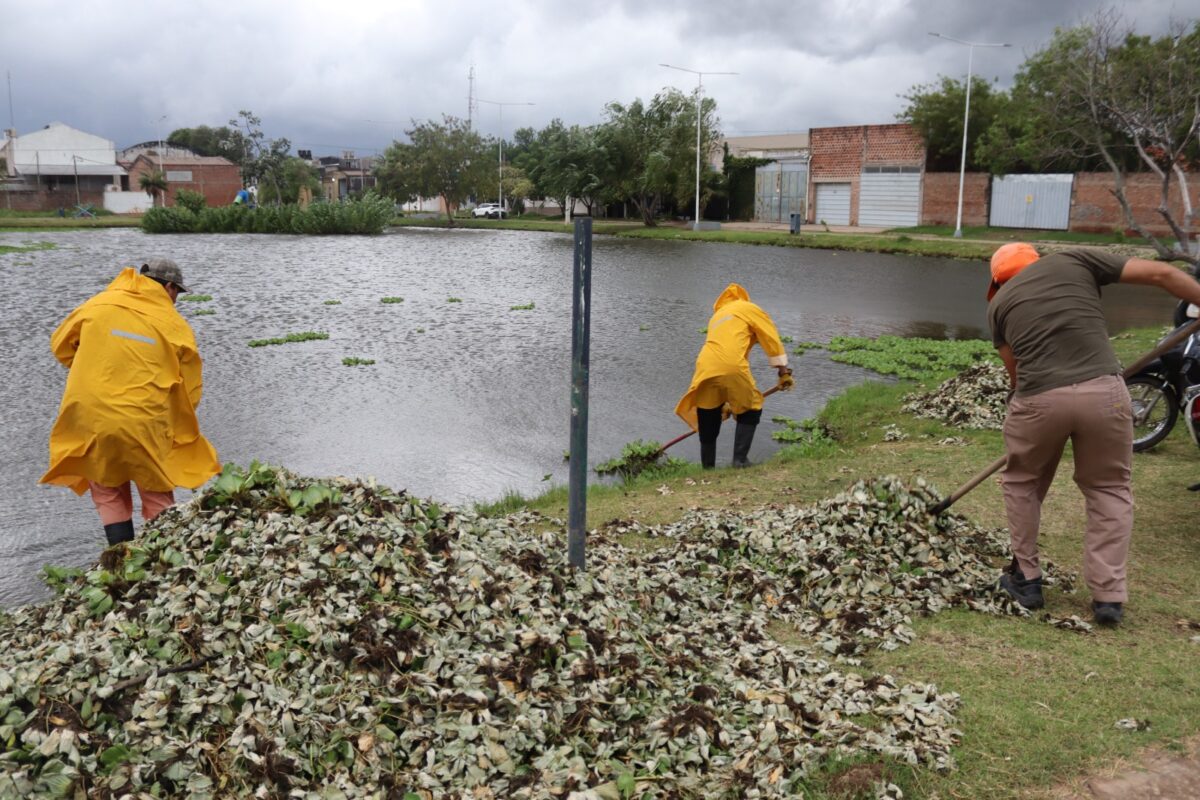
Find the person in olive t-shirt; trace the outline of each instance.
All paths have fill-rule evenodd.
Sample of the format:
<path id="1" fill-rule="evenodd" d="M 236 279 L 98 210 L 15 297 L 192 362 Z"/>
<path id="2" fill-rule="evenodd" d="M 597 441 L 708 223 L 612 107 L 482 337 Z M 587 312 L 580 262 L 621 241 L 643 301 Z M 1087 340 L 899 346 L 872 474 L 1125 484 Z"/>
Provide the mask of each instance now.
<path id="1" fill-rule="evenodd" d="M 1200 284 L 1183 272 L 1163 263 L 1112 255 L 1100 250 L 1074 249 L 1041 257 L 1029 243 L 1012 243 L 999 248 L 991 259 L 988 319 L 993 339 L 1014 387 L 1003 428 L 1008 459 L 1002 481 L 1014 561 L 999 584 L 1025 608 L 1041 608 L 1043 601 L 1037 543 L 1041 507 L 1068 439 L 1073 443 L 1075 481 L 1085 498 L 1084 578 L 1091 592 L 1095 619 L 1102 624 L 1118 624 L 1127 598 L 1126 563 L 1134 518 L 1131 486 L 1132 420 L 1129 394 L 1120 375 L 1121 368 L 1111 346 L 1101 304 L 1101 286 L 1114 283 L 1154 285 L 1192 303 L 1200 299 Z"/>

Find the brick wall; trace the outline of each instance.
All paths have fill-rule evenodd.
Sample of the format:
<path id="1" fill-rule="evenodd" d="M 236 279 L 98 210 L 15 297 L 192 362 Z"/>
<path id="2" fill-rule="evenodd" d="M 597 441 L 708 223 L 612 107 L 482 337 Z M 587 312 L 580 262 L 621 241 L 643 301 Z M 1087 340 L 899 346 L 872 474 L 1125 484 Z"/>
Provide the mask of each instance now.
<path id="1" fill-rule="evenodd" d="M 74 185 L 64 186 L 60 185 L 53 191 L 43 188 L 39 191 L 0 191 L 0 208 L 10 208 L 21 211 L 52 211 L 62 208 L 68 216 L 74 213 L 77 202 L 83 204 L 91 203 L 97 209 L 103 208 L 103 189 L 87 187 L 81 187 L 77 201 Z"/>
<path id="2" fill-rule="evenodd" d="M 864 141 L 866 126 L 845 126 L 830 128 L 815 128 L 810 130 L 810 192 L 806 206 L 808 210 L 808 223 L 815 223 L 816 205 L 815 200 L 816 184 L 826 182 L 849 183 L 851 191 L 850 204 L 850 224 L 856 224 L 861 169 L 864 152 Z"/>
<path id="3" fill-rule="evenodd" d="M 923 177 L 924 182 L 922 198 L 921 225 L 955 225 L 957 214 L 959 172 L 926 172 Z M 982 226 L 988 224 L 990 204 L 990 176 L 986 173 L 965 173 L 963 185 L 963 226 Z"/>
<path id="4" fill-rule="evenodd" d="M 230 205 L 242 184 L 239 168 L 235 165 L 207 164 L 173 164 L 167 163 L 167 171 L 191 171 L 193 180 L 189 182 L 181 182 L 171 181 L 167 182 L 166 206 L 177 206 L 176 194 L 181 189 L 202 193 L 209 207 Z M 140 191 L 140 176 L 157 171 L 157 165 L 140 158 L 129 169 L 129 191 Z"/>
<path id="5" fill-rule="evenodd" d="M 863 160 L 865 164 L 881 165 L 924 166 L 925 146 L 922 138 L 912 126 L 902 123 L 896 124 L 867 126 L 864 130 L 864 146 Z"/>
<path id="6" fill-rule="evenodd" d="M 857 225 L 860 193 L 860 177 L 864 165 L 922 166 L 924 162 L 924 142 L 909 124 L 896 124 L 815 128 L 810 130 L 810 191 L 807 203 L 809 224 L 816 222 L 815 185 L 819 183 L 850 183 L 850 225 Z"/>
<path id="7" fill-rule="evenodd" d="M 1117 228 L 1134 235 L 1133 229 L 1127 229 L 1123 212 L 1112 191 L 1115 185 L 1111 173 L 1076 173 L 1070 216 L 1070 230 L 1085 232 L 1110 232 Z M 1126 195 L 1134 211 L 1135 220 L 1157 235 L 1173 235 L 1157 210 L 1161 199 L 1161 180 L 1152 174 L 1135 174 L 1127 177 Z M 1173 180 L 1171 185 L 1170 204 L 1176 220 L 1182 222 L 1183 210 L 1178 183 Z M 1192 175 L 1189 187 L 1193 196 L 1193 209 L 1200 203 L 1200 183 L 1199 176 Z"/>

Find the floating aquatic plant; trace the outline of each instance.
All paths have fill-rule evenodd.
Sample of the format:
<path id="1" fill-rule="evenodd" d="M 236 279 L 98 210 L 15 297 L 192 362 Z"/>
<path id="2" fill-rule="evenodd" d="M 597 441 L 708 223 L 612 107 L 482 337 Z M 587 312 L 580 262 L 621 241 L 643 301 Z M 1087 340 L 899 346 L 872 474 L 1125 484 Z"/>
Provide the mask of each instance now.
<path id="1" fill-rule="evenodd" d="M 357 357 L 346 357 L 342 359 L 342 364 L 346 366 L 365 366 L 374 365 L 376 362 L 372 359 L 368 359 Z"/>
<path id="2" fill-rule="evenodd" d="M 456 297 L 448 297 L 447 300 L 448 303 L 461 303 L 463 299 Z"/>
<path id="3" fill-rule="evenodd" d="M 30 252 L 55 249 L 57 246 L 55 243 L 40 241 L 18 245 L 0 245 L 0 255 Z M 23 262 L 30 265 L 33 262 Z"/>
<path id="4" fill-rule="evenodd" d="M 324 301 L 323 300 L 323 304 L 328 306 L 335 305 L 341 305 L 342 301 L 335 299 L 328 299 Z"/>
<path id="5" fill-rule="evenodd" d="M 781 343 L 787 344 L 792 343 L 794 340 L 792 336 L 788 335 L 784 335 L 780 337 Z"/>
<path id="6" fill-rule="evenodd" d="M 381 303 L 388 304 L 396 304 L 404 302 L 404 298 L 397 296 L 386 296 L 381 298 Z"/>
<path id="7" fill-rule="evenodd" d="M 305 331 L 307 332 L 289 333 L 282 337 L 252 340 L 248 342 L 248 346 L 253 347 L 258 347 L 316 340 L 324 340 L 329 338 L 329 333 L 323 332 Z"/>
<path id="8" fill-rule="evenodd" d="M 421 334 L 425 333 L 425 328 L 421 327 L 420 327 L 415 330 L 416 333 Z"/>
<path id="9" fill-rule="evenodd" d="M 187 294 L 178 296 L 178 301 L 189 302 L 194 302 L 198 303 L 211 301 L 214 297 L 209 294 Z"/>
<path id="10" fill-rule="evenodd" d="M 792 351 L 795 355 L 803 355 L 807 350 L 814 349 L 820 349 L 825 346 L 816 342 L 801 342 L 796 344 Z"/>
<path id="11" fill-rule="evenodd" d="M 211 309 L 202 308 L 192 312 L 192 316 L 203 316 L 212 315 L 216 314 L 215 310 Z"/>
<path id="12" fill-rule="evenodd" d="M 991 342 L 983 340 L 942 340 L 923 338 L 907 338 L 887 335 L 872 339 L 857 337 L 834 337 L 825 347 L 832 355 L 832 360 L 864 367 L 880 373 L 894 375 L 902 379 L 921 379 L 955 373 L 985 360 L 995 360 L 995 352 Z"/>
<path id="13" fill-rule="evenodd" d="M 515 305 L 510 307 L 510 310 L 514 311 L 525 310 L 532 310 L 536 307 L 534 302 L 529 303 L 524 305 Z"/>

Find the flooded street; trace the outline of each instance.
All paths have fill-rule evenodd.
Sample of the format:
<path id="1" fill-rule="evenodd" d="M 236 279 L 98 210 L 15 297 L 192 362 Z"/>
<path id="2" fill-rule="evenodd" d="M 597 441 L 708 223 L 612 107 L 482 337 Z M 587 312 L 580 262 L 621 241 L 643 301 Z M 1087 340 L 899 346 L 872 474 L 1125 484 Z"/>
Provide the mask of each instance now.
<path id="1" fill-rule="evenodd" d="M 571 236 L 522 232 L 407 229 L 372 238 L 232 235 L 148 236 L 137 230 L 0 234 L 0 244 L 53 241 L 54 250 L 0 255 L 5 292 L 0 318 L 0 458 L 0 608 L 45 596 L 38 574 L 43 564 L 91 564 L 105 540 L 90 498 L 36 483 L 47 465 L 47 440 L 67 374 L 49 352 L 49 334 L 71 309 L 105 286 L 123 266 L 161 255 L 177 260 L 194 292 L 213 295 L 211 303 L 178 303 L 194 330 L 206 369 L 199 423 L 223 461 L 277 463 L 303 474 L 372 476 L 396 489 L 455 503 L 497 499 L 509 490 L 531 494 L 567 479 L 571 323 Z M 824 341 L 835 335 L 985 337 L 986 265 L 976 262 L 768 247 L 597 238 L 594 247 L 589 456 L 593 464 L 618 455 L 623 444 L 639 437 L 666 441 L 687 430 L 672 411 L 688 384 L 713 300 L 729 281 L 740 282 L 794 341 Z M 830 397 L 873 374 L 831 362 L 821 350 L 792 357 L 798 389 L 771 397 L 750 458 L 759 461 L 775 450 L 770 415 L 800 419 L 815 414 Z M 1124 286 L 1106 294 L 1112 328 L 1167 323 L 1173 304 L 1160 291 Z M 303 331 L 328 331 L 329 340 L 250 349 L 247 341 Z M 750 358 L 761 388 L 774 384 L 774 373 L 757 347 Z M 729 463 L 732 429 L 719 442 L 718 465 Z M 698 461 L 695 437 L 670 451 Z M 374 358 L 374 366 L 345 367 L 342 358 Z M 404 303 L 382 304 L 383 296 L 403 296 Z"/>

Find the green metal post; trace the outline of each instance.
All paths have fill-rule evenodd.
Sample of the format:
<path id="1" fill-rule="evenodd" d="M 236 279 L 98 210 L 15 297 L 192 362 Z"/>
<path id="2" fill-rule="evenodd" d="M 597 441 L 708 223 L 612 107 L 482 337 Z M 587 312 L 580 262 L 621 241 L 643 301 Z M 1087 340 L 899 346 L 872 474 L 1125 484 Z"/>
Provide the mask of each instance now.
<path id="1" fill-rule="evenodd" d="M 572 380 L 570 436 L 569 515 L 568 559 L 571 566 L 581 570 L 585 569 L 587 463 L 587 440 L 592 243 L 592 218 L 582 218 L 574 222 L 574 250 L 572 330 Z"/>

